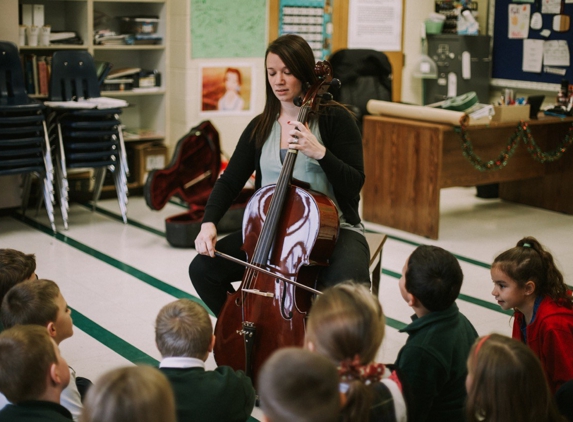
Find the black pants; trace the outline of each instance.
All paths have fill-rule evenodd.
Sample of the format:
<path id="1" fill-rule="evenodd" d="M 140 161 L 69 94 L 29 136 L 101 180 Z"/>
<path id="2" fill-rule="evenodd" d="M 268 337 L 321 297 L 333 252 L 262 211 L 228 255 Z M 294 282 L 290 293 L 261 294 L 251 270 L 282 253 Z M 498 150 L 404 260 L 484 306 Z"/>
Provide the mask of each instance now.
<path id="1" fill-rule="evenodd" d="M 354 230 L 341 229 L 336 245 L 330 260 L 330 265 L 322 270 L 319 276 L 319 289 L 323 289 L 341 282 L 350 280 L 370 285 L 369 262 L 370 255 L 368 245 L 364 236 Z M 198 294 L 216 316 L 225 304 L 228 292 L 233 292 L 232 282 L 241 281 L 244 273 L 244 267 L 223 258 L 217 257 L 213 258 L 203 255 L 196 255 L 189 267 L 189 276 Z M 240 249 L 243 243 L 241 231 L 236 231 L 217 241 L 216 249 L 221 252 L 243 260 L 247 259 L 245 253 Z"/>

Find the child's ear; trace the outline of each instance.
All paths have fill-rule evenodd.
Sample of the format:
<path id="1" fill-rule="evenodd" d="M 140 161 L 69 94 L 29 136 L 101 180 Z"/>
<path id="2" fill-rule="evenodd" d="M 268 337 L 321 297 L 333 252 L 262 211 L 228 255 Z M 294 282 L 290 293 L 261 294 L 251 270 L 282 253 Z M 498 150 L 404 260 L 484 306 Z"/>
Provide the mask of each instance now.
<path id="1" fill-rule="evenodd" d="M 216 337 L 217 336 L 213 335 L 212 336 L 208 351 L 210 354 L 213 351 L 216 339 Z"/>
<path id="2" fill-rule="evenodd" d="M 535 293 L 536 287 L 534 281 L 530 280 L 526 282 L 524 286 L 525 294 L 527 295 L 531 295 Z"/>
<path id="3" fill-rule="evenodd" d="M 52 384 L 54 386 L 61 385 L 62 381 L 59 371 L 58 365 L 55 363 L 50 364 L 50 369 L 49 373 Z"/>
<path id="4" fill-rule="evenodd" d="M 411 293 L 407 292 L 407 303 L 410 307 L 414 307 L 419 306 L 419 300 L 413 295 Z"/>
<path id="5" fill-rule="evenodd" d="M 46 327 L 49 334 L 51 338 L 55 338 L 57 333 L 56 327 L 54 322 L 50 321 Z"/>

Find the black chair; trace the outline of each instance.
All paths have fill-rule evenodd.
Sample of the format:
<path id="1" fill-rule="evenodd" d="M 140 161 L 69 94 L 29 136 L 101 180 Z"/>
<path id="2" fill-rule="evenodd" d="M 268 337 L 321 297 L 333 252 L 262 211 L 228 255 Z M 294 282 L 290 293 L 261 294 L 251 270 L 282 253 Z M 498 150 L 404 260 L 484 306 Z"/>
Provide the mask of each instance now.
<path id="1" fill-rule="evenodd" d="M 332 92 L 335 100 L 346 105 L 355 113 L 361 129 L 363 117 L 369 114 L 366 108 L 367 102 L 372 99 L 388 101 L 392 100 L 392 67 L 385 53 L 379 51 L 366 49 L 342 49 L 332 54 L 329 59 L 333 69 L 333 76 L 341 81 L 341 88 Z"/>
<path id="2" fill-rule="evenodd" d="M 29 97 L 25 89 L 23 70 L 21 66 L 18 50 L 15 44 L 5 41 L 0 41 L 0 176 L 11 175 L 23 175 L 22 209 L 24 214 L 26 210 L 32 181 L 31 176 L 36 175 L 41 182 L 45 206 L 52 229 L 56 231 L 53 206 L 54 200 L 53 185 L 54 181 L 50 142 L 48 137 L 44 112 L 45 107 L 42 103 Z"/>
<path id="3" fill-rule="evenodd" d="M 65 228 L 68 228 L 68 212 L 69 208 L 67 170 L 71 168 L 94 168 L 96 181 L 93 196 L 93 206 L 94 210 L 101 191 L 107 169 L 112 172 L 120 209 L 125 224 L 127 220 L 127 177 L 129 172 L 120 119 L 121 108 L 105 108 L 105 100 L 100 95 L 99 85 L 93 58 L 90 54 L 84 51 L 59 51 L 54 53 L 52 61 L 52 73 L 49 90 L 50 102 L 48 102 L 50 109 L 49 121 L 51 138 L 57 143 L 57 160 L 56 173 L 62 214 Z"/>

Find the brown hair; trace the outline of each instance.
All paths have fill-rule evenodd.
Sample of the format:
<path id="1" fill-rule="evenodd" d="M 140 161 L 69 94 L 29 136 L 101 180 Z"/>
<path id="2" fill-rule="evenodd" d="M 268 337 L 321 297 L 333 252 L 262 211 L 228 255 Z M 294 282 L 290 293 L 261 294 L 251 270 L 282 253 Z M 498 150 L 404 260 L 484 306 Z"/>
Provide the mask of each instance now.
<path id="1" fill-rule="evenodd" d="M 315 84 L 318 79 L 314 72 L 315 60 L 313 52 L 309 45 L 302 37 L 292 34 L 288 34 L 275 39 L 268 47 L 265 53 L 265 76 L 267 72 L 266 67 L 266 60 L 270 52 L 277 55 L 294 76 L 302 83 L 303 90 L 308 86 Z M 270 134 L 273 125 L 281 109 L 281 103 L 275 95 L 267 77 L 265 77 L 266 95 L 265 107 L 256 124 L 251 135 L 251 140 L 255 140 L 257 148 L 261 148 Z"/>
<path id="2" fill-rule="evenodd" d="M 56 283 L 50 280 L 41 279 L 39 280 L 31 280 L 17 284 L 7 293 L 2 304 L 0 312 L 3 325 L 8 328 L 18 324 L 34 324 L 46 327 L 51 322 L 55 322 L 59 308 L 56 300 L 61 291 Z"/>
<path id="3" fill-rule="evenodd" d="M 260 393 L 261 408 L 271 422 L 338 422 L 340 412 L 340 398 L 338 390 L 338 375 L 335 365 L 325 357 L 300 348 L 284 348 L 275 352 L 262 366 L 258 380 L 258 389 Z"/>
<path id="4" fill-rule="evenodd" d="M 80 418 L 80 422 L 123 422 L 127 421 L 150 422 L 175 422 L 176 418 L 173 391 L 166 377 L 158 369 L 148 366 L 133 366 L 116 369 L 108 372 L 101 376 L 88 391 L 84 404 L 84 408 Z"/>
<path id="5" fill-rule="evenodd" d="M 325 290 L 322 295 L 317 298 L 311 309 L 308 320 L 306 340 L 313 343 L 317 352 L 331 359 L 337 365 L 346 360 L 352 360 L 358 355 L 361 365 L 370 364 L 374 359 L 383 339 L 385 330 L 385 320 L 380 303 L 364 285 L 352 283 L 343 283 Z M 348 383 L 347 403 L 343 410 L 343 421 L 368 421 L 373 397 L 372 387 L 357 379 Z"/>
<path id="6" fill-rule="evenodd" d="M 212 323 L 208 313 L 201 305 L 188 299 L 179 299 L 164 306 L 160 311 L 156 319 L 155 333 L 157 346 L 163 357 L 191 357 L 203 359 L 208 351 L 211 341 L 213 332 Z"/>
<path id="7" fill-rule="evenodd" d="M 0 390 L 9 401 L 16 404 L 25 401 L 38 399 L 47 389 L 46 378 L 52 364 L 57 364 L 58 360 L 55 348 L 55 344 L 51 339 L 46 329 L 36 325 L 20 325 L 0 332 Z"/>
<path id="8" fill-rule="evenodd" d="M 489 336 L 478 338 L 470 351 L 468 362 L 468 377 L 472 378 L 467 397 L 466 412 L 467 422 L 473 422 L 483 421 L 494 422 L 564 421 L 557 411 L 542 368 L 539 360 L 529 348 L 521 342 L 499 334 L 493 334 Z"/>
<path id="9" fill-rule="evenodd" d="M 12 249 L 5 248 L 7 249 L 0 249 L 0 303 L 7 292 L 15 285 L 30 278 L 36 269 L 35 254 L 25 254 L 22 252 Z"/>
<path id="10" fill-rule="evenodd" d="M 516 246 L 498 255 L 493 262 L 492 267 L 496 267 L 517 283 L 520 288 L 524 288 L 525 284 L 529 281 L 533 281 L 535 285 L 535 296 L 548 296 L 560 305 L 570 308 L 573 306 L 573 298 L 567 294 L 568 287 L 564 282 L 563 275 L 556 266 L 552 255 L 533 237 L 525 237 L 518 241 Z"/>

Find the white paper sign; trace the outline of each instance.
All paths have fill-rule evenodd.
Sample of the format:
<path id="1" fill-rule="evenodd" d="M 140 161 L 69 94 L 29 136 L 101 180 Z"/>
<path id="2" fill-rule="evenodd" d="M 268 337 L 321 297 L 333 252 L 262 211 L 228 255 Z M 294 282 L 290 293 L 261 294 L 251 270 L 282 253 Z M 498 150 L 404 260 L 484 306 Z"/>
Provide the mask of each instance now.
<path id="1" fill-rule="evenodd" d="M 545 42 L 544 40 L 524 39 L 523 42 L 523 55 L 522 70 L 525 72 L 529 72 L 540 73 L 542 69 L 543 55 L 544 51 L 543 47 Z"/>
<path id="2" fill-rule="evenodd" d="M 402 29 L 402 0 L 350 0 L 349 4 L 348 23 L 348 48 L 364 48 L 387 52 L 390 51 L 401 51 Z"/>
<path id="3" fill-rule="evenodd" d="M 559 14 L 561 9 L 561 0 L 542 0 L 542 8 L 541 13 L 546 14 Z"/>
<path id="4" fill-rule="evenodd" d="M 552 41 L 545 41 L 544 46 L 544 54 L 543 61 L 546 66 L 570 66 L 570 55 L 568 45 L 566 40 L 554 40 Z"/>
<path id="5" fill-rule="evenodd" d="M 530 12 L 531 6 L 528 4 L 509 4 L 508 25 L 508 38 L 513 39 L 523 39 L 528 37 L 530 17 Z"/>

